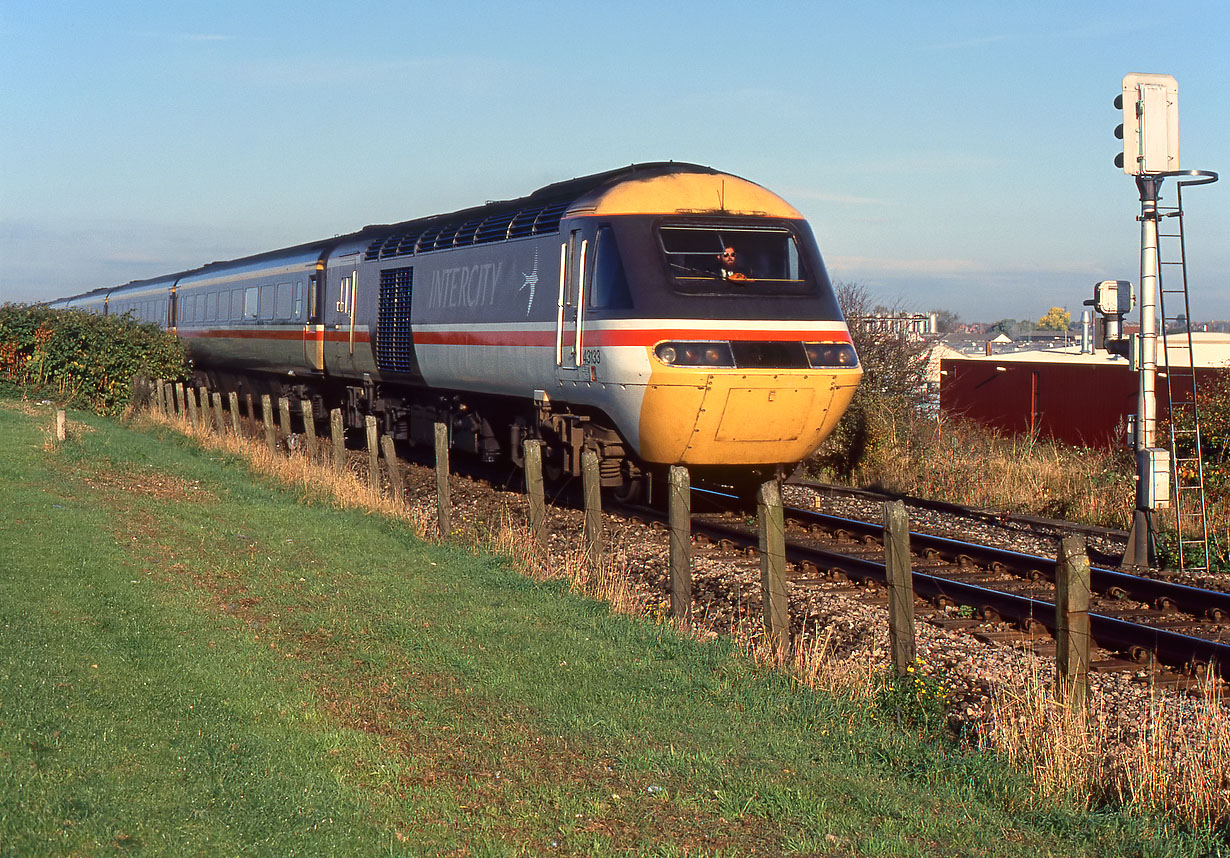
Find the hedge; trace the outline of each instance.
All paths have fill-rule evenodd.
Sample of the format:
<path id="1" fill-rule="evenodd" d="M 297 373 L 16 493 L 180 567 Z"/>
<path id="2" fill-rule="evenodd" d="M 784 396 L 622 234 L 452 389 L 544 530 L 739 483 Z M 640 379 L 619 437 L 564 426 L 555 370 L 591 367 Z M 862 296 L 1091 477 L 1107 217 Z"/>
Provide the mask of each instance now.
<path id="1" fill-rule="evenodd" d="M 45 397 L 71 407 L 90 409 L 107 416 L 121 413 L 132 396 L 134 376 L 173 380 L 186 380 L 190 372 L 186 353 L 178 338 L 154 324 L 136 321 L 130 316 L 105 316 L 74 310 L 55 310 L 43 306 L 6 303 L 0 306 L 0 384 L 30 397 Z"/>

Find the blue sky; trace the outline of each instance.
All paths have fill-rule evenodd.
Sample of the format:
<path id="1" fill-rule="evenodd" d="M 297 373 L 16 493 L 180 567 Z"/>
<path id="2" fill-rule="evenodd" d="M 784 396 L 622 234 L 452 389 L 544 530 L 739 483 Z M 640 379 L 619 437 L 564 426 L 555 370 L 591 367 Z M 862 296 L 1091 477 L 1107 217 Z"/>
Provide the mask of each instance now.
<path id="1" fill-rule="evenodd" d="M 705 164 L 752 179 L 783 195 L 809 218 L 834 279 L 862 282 L 877 300 L 911 310 L 950 309 L 968 320 L 1039 317 L 1055 304 L 1077 313 L 1098 279 L 1139 279 L 1139 204 L 1134 181 L 1112 165 L 1118 116 L 1111 103 L 1128 71 L 1171 73 L 1179 82 L 1181 167 L 1225 172 L 1226 180 L 1184 194 L 1193 318 L 1230 318 L 1230 110 L 1230 11 L 1218 3 L 1055 2 L 945 3 L 760 2 L 484 3 L 166 2 L 0 0 L 0 301 L 37 301 L 419 216 L 528 193 L 543 184 L 635 162 L 671 159 Z"/>

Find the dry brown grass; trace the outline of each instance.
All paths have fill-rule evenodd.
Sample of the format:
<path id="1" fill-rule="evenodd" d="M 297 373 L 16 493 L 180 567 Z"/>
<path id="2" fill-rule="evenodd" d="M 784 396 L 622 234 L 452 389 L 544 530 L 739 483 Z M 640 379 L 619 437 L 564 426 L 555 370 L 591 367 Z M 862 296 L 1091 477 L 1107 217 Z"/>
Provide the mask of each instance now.
<path id="1" fill-rule="evenodd" d="M 868 653 L 857 652 L 841 658 L 831 652 L 832 632 L 830 628 L 823 636 L 814 635 L 797 640 L 792 651 L 790 668 L 807 687 L 859 699 L 868 698 L 872 693 L 874 675 L 884 667 L 875 663 Z"/>
<path id="2" fill-rule="evenodd" d="M 1127 528 L 1134 508 L 1134 465 L 1126 450 L 1102 448 L 1076 448 L 1038 437 L 1001 435 L 978 425 L 941 416 L 937 419 L 884 412 L 873 417 L 871 448 L 854 473 L 856 483 L 919 496 L 1018 513 L 1070 519 L 1112 527 Z"/>
<path id="3" fill-rule="evenodd" d="M 1212 826 L 1230 818 L 1230 718 L 1220 685 L 1209 679 L 1196 695 L 1162 694 L 1152 695 L 1137 718 L 1130 721 L 1111 708 L 1116 705 L 1097 695 L 1092 696 L 1086 718 L 1056 701 L 1049 682 L 1035 669 L 1024 674 L 1018 688 L 1000 687 L 994 694 L 991 726 L 981 737 L 982 747 L 1001 753 L 1014 765 L 1031 773 L 1043 796 L 1064 796 L 1090 805 L 1101 799 L 1170 813 L 1196 826 Z"/>
<path id="4" fill-rule="evenodd" d="M 853 484 L 1009 513 L 1042 516 L 1126 530 L 1131 525 L 1135 504 L 1135 461 L 1129 448 L 1083 448 L 1028 435 L 1004 435 L 977 424 L 947 417 L 929 418 L 887 410 L 870 414 L 868 451 L 852 475 Z M 1222 546 L 1230 546 L 1230 495 L 1210 489 L 1205 496 L 1210 539 Z M 1174 508 L 1159 510 L 1154 520 L 1161 534 L 1173 533 L 1176 528 Z M 1191 519 L 1185 519 L 1185 529 L 1193 526 Z"/>
<path id="5" fill-rule="evenodd" d="M 433 539 L 438 535 L 434 518 L 420 505 L 399 504 L 390 497 L 372 489 L 368 482 L 350 469 L 336 470 L 328 460 L 312 461 L 300 450 L 289 453 L 271 451 L 262 437 L 231 433 L 219 434 L 213 430 L 211 421 L 208 427 L 196 432 L 189 420 L 181 416 L 148 412 L 138 418 L 162 424 L 188 435 L 194 435 L 203 447 L 228 453 L 247 461 L 253 469 L 301 492 L 304 497 L 324 498 L 339 508 L 357 509 L 380 514 L 405 522 L 421 539 Z"/>
<path id="6" fill-rule="evenodd" d="M 487 547 L 510 560 L 524 574 L 537 580 L 559 580 L 565 582 L 571 591 L 606 603 L 617 613 L 633 613 L 637 604 L 627 572 L 604 556 L 595 564 L 589 563 L 584 548 L 580 543 L 559 553 L 548 552 L 534 537 L 529 528 L 515 524 L 510 515 L 503 515 Z"/>

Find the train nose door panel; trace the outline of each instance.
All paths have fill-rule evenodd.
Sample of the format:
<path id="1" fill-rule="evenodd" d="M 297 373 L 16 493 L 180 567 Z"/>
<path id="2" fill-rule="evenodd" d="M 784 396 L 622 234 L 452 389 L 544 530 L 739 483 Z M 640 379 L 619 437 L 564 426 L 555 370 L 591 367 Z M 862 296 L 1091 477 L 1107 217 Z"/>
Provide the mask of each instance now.
<path id="1" fill-rule="evenodd" d="M 315 372 L 323 372 L 325 368 L 324 341 L 325 342 L 322 307 L 323 279 L 324 265 L 318 262 L 315 271 L 308 277 L 307 317 L 304 329 L 304 362 Z"/>
<path id="2" fill-rule="evenodd" d="M 557 377 L 561 379 L 574 379 L 586 369 L 580 364 L 583 351 L 584 301 L 588 240 L 581 238 L 581 230 L 573 230 L 568 239 L 560 248 L 561 257 L 555 347 Z"/>

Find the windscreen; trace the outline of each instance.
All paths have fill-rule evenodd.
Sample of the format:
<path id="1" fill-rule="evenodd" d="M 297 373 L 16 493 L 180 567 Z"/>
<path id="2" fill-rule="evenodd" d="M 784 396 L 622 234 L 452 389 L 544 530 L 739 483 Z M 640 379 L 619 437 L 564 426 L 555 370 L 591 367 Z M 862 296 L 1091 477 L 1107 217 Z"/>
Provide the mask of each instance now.
<path id="1" fill-rule="evenodd" d="M 658 231 L 668 270 L 681 291 L 708 293 L 727 293 L 754 290 L 763 294 L 803 294 L 811 291 L 809 280 L 793 233 L 785 227 L 753 227 L 662 225 Z"/>

